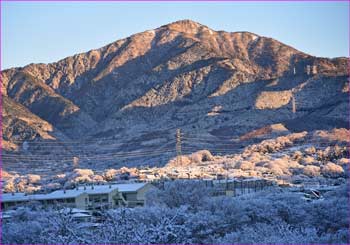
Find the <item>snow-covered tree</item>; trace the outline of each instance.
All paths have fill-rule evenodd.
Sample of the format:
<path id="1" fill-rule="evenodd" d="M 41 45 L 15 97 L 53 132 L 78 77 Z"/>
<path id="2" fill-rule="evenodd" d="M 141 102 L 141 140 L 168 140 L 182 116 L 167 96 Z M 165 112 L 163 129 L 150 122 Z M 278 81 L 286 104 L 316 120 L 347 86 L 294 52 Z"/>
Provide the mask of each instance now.
<path id="1" fill-rule="evenodd" d="M 305 244 L 316 243 L 319 241 L 319 237 L 315 228 L 294 228 L 288 224 L 283 222 L 275 224 L 257 223 L 251 226 L 245 226 L 241 227 L 238 231 L 233 232 L 226 235 L 222 238 L 218 239 L 217 243 L 231 244 L 235 243 L 246 244 L 256 244 L 260 243 L 265 244 Z"/>
<path id="2" fill-rule="evenodd" d="M 147 200 L 149 200 L 149 205 L 163 205 L 172 208 L 179 207 L 183 205 L 187 205 L 192 209 L 197 209 L 206 198 L 210 197 L 214 189 L 205 185 L 203 181 L 186 181 L 176 180 L 178 181 L 166 182 L 163 189 L 159 189 L 149 192 Z"/>

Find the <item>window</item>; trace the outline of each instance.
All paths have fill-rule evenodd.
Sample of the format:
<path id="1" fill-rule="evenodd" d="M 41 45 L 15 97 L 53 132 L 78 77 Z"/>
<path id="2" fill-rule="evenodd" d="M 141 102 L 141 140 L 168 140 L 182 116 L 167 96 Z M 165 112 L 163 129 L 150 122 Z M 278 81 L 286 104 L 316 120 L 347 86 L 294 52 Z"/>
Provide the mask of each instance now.
<path id="1" fill-rule="evenodd" d="M 67 198 L 67 203 L 74 203 L 75 201 L 75 199 L 73 198 L 69 198 L 68 200 Z"/>

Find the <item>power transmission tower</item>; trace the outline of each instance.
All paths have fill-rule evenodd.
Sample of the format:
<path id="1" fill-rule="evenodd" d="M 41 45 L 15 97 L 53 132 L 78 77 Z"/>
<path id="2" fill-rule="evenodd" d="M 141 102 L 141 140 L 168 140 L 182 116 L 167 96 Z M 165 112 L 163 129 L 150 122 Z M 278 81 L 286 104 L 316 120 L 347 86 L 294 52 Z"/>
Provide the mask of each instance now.
<path id="1" fill-rule="evenodd" d="M 177 164 L 178 166 L 182 166 L 182 158 L 181 141 L 181 130 L 179 129 L 177 129 L 176 134 L 176 148 L 177 160 Z"/>

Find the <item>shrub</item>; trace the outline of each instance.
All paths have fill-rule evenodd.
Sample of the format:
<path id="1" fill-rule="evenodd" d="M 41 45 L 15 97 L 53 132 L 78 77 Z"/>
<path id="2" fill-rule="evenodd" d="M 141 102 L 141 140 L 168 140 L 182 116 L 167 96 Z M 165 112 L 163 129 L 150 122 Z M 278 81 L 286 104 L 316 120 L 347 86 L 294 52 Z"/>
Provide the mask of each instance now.
<path id="1" fill-rule="evenodd" d="M 315 160 L 312 156 L 307 156 L 301 159 L 301 163 L 304 165 L 308 165 L 312 164 L 316 162 L 316 158 Z"/>
<path id="2" fill-rule="evenodd" d="M 320 175 L 320 169 L 321 171 L 320 167 L 311 165 L 307 165 L 309 166 L 305 166 L 303 170 L 303 174 L 310 177 L 315 177 Z"/>
<path id="3" fill-rule="evenodd" d="M 27 177 L 27 180 L 29 184 L 37 184 L 41 181 L 41 177 L 40 175 L 30 174 L 29 174 L 25 177 Z"/>
<path id="4" fill-rule="evenodd" d="M 244 171 L 249 170 L 253 170 L 255 166 L 255 164 L 249 161 L 241 161 L 238 165 L 239 168 Z"/>
<path id="5" fill-rule="evenodd" d="M 288 162 L 287 160 L 279 159 L 275 159 L 275 160 L 268 162 L 264 167 L 268 168 L 272 173 L 278 176 L 280 176 L 284 174 L 286 174 L 290 175 L 289 166 L 288 167 Z"/>
<path id="6" fill-rule="evenodd" d="M 342 167 L 338 165 L 331 162 L 329 162 L 324 166 L 323 166 L 322 170 L 322 174 L 326 177 L 336 178 L 341 177 L 344 175 L 344 171 Z"/>
<path id="7" fill-rule="evenodd" d="M 336 162 L 340 165 L 349 165 L 350 163 L 350 159 L 346 158 L 342 158 L 340 159 Z"/>
<path id="8" fill-rule="evenodd" d="M 111 181 L 115 179 L 118 172 L 118 170 L 114 169 L 109 169 L 105 171 L 103 175 L 104 179 L 107 181 Z"/>
<path id="9" fill-rule="evenodd" d="M 16 192 L 16 188 L 15 184 L 13 180 L 8 180 L 10 181 L 6 181 L 4 187 L 3 186 L 3 190 L 5 193 L 8 192 L 6 193 L 11 192 Z"/>
<path id="10" fill-rule="evenodd" d="M 316 148 L 312 146 L 312 147 L 307 148 L 305 149 L 305 153 L 309 155 L 312 155 L 316 153 Z"/>
<path id="11" fill-rule="evenodd" d="M 191 158 L 192 162 L 199 163 L 209 161 L 213 161 L 214 159 L 214 158 L 211 153 L 207 150 L 202 150 L 197 152 L 196 152 L 190 155 L 190 160 Z"/>

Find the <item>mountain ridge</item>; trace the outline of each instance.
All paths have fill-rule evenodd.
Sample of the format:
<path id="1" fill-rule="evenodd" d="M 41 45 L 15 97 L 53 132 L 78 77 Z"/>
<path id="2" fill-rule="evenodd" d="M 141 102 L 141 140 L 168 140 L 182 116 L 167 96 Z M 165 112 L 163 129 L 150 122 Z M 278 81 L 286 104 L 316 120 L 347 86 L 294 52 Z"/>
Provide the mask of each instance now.
<path id="1" fill-rule="evenodd" d="M 194 21 L 183 20 L 171 23 L 152 30 L 141 32 L 90 51 L 74 55 L 49 64 L 31 64 L 21 68 L 11 68 L 1 72 L 2 94 L 25 107 L 32 113 L 50 124 L 64 135 L 65 139 L 78 139 L 101 138 L 101 134 L 120 143 L 142 138 L 153 132 L 157 137 L 164 138 L 168 145 L 172 144 L 173 130 L 180 128 L 200 134 L 211 134 L 219 137 L 223 131 L 237 137 L 259 128 L 278 123 L 290 125 L 288 130 L 293 131 L 300 128 L 295 120 L 299 118 L 306 118 L 306 126 L 302 127 L 308 130 L 333 127 L 332 120 L 337 120 L 338 127 L 348 124 L 347 114 L 344 110 L 348 108 L 346 91 L 348 71 L 347 59 L 341 58 L 328 59 L 311 56 L 273 39 L 246 32 L 233 32 L 215 31 Z M 114 150 L 124 151 L 148 147 L 127 144 Z M 298 113 L 292 113 L 292 97 L 296 98 L 298 105 Z M 4 140 L 11 142 L 16 135 L 6 134 Z M 315 118 L 322 118 L 321 126 L 316 126 L 314 122 Z M 20 140 L 33 140 L 33 138 L 19 137 Z M 37 141 L 45 140 L 38 136 Z M 3 128 L 9 132 L 16 131 Z M 161 148 L 162 144 L 154 145 Z M 307 123 L 310 119 L 310 128 Z"/>
<path id="2" fill-rule="evenodd" d="M 271 37 L 262 36 L 252 32 L 248 31 L 237 31 L 229 32 L 222 30 L 214 30 L 205 25 L 199 23 L 195 21 L 193 21 L 189 19 L 185 19 L 181 20 L 175 21 L 165 25 L 163 25 L 155 29 L 151 29 L 133 34 L 131 36 L 122 38 L 115 41 L 109 43 L 99 48 L 90 49 L 86 51 L 79 52 L 73 55 L 70 55 L 62 58 L 57 61 L 50 62 L 46 63 L 42 62 L 35 63 L 31 63 L 27 65 L 23 66 L 19 66 L 7 68 L 1 71 L 3 72 L 7 72 L 10 70 L 24 68 L 28 66 L 36 65 L 40 66 L 41 65 L 50 65 L 61 62 L 64 60 L 95 51 L 97 51 L 106 48 L 116 42 L 120 40 L 124 40 L 129 38 L 143 33 L 152 32 L 156 30 L 158 30 L 162 28 L 168 28 L 174 24 L 181 23 L 191 22 L 201 26 L 202 27 L 206 28 L 214 32 L 221 33 L 242 34 L 249 34 L 257 37 L 268 38 L 279 42 L 278 40 Z M 344 56 L 334 57 L 322 57 L 314 55 L 306 54 L 313 57 L 316 57 L 334 60 L 335 59 L 346 59 L 348 58 Z M 284 43 L 282 44 L 291 48 L 296 49 L 289 45 Z M 302 51 L 295 49 L 299 52 L 303 53 Z"/>

